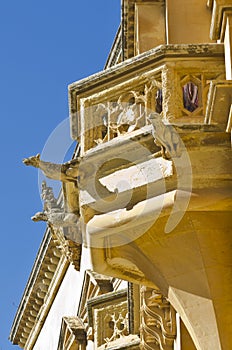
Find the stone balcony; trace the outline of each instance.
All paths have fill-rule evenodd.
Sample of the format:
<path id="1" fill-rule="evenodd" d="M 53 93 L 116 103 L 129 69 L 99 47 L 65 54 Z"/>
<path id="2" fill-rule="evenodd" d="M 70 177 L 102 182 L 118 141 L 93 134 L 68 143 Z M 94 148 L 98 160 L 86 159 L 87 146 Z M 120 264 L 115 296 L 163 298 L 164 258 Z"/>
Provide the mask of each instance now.
<path id="1" fill-rule="evenodd" d="M 231 345 L 231 313 L 227 311 L 232 302 L 230 292 L 232 282 L 230 273 L 231 265 L 230 249 L 231 215 L 231 142 L 227 124 L 209 115 L 212 93 L 208 94 L 210 83 L 225 80 L 225 70 L 223 46 L 219 44 L 197 45 L 172 45 L 160 46 L 69 86 L 71 126 L 73 138 L 79 142 L 84 166 L 80 179 L 80 203 L 83 239 L 91 251 L 93 266 L 97 272 L 159 289 L 170 301 L 182 318 L 192 338 L 197 349 L 228 349 Z M 171 143 L 177 152 L 165 156 L 162 149 L 162 130 L 169 130 Z M 155 112 L 160 122 L 164 119 L 169 127 L 159 129 L 149 122 L 149 115 Z M 90 172 L 84 170 L 92 168 Z"/>
<path id="2" fill-rule="evenodd" d="M 203 123 L 206 109 L 208 91 L 211 80 L 224 79 L 225 73 L 223 45 L 215 44 L 202 44 L 200 45 L 162 45 L 143 54 L 137 56 L 80 81 L 76 82 L 69 86 L 69 94 L 72 137 L 80 142 L 82 155 L 88 150 L 96 147 L 99 143 L 108 141 L 122 133 L 135 130 L 147 124 L 146 117 L 152 110 L 162 114 L 163 118 L 173 123 Z M 122 111 L 128 108 L 137 116 L 129 122 L 130 127 L 125 128 L 125 117 L 120 120 L 118 118 Z M 186 94 L 190 89 L 192 94 L 196 93 L 195 100 L 190 107 Z"/>

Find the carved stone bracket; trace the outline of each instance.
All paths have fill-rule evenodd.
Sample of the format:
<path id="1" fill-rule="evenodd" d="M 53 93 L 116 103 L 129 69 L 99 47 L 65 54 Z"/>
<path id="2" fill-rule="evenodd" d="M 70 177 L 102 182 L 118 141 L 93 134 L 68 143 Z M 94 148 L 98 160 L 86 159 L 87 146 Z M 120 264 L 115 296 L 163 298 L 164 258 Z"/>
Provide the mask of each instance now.
<path id="1" fill-rule="evenodd" d="M 77 317 L 63 317 L 61 328 L 60 336 L 58 346 L 58 350 L 66 350 L 77 349 L 76 344 L 78 345 L 81 350 L 85 350 L 86 349 L 87 341 L 87 337 L 85 329 L 83 324 L 81 320 Z"/>
<path id="2" fill-rule="evenodd" d="M 159 291 L 143 286 L 141 289 L 141 349 L 152 350 L 173 350 L 174 342 L 176 338 L 176 315 L 175 311 L 168 301 Z"/>
<path id="3" fill-rule="evenodd" d="M 70 263 L 74 265 L 75 268 L 78 272 L 80 269 L 80 264 L 82 247 L 81 244 L 81 236 L 75 235 L 75 240 L 72 239 L 72 228 L 66 228 L 66 230 L 64 230 L 50 226 L 50 229 L 52 233 L 54 242 L 59 250 L 63 253 L 70 262 Z"/>

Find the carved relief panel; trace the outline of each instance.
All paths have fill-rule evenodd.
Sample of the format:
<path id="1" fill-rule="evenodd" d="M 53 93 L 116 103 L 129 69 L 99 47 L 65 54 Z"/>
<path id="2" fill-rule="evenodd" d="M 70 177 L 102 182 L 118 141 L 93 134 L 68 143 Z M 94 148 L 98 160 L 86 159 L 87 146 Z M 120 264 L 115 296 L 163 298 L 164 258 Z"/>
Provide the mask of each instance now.
<path id="1" fill-rule="evenodd" d="M 104 345 L 104 347 L 109 347 L 112 342 L 116 343 L 122 339 L 129 334 L 128 323 L 128 314 L 127 301 L 126 301 L 100 308 L 94 309 L 95 328 L 95 332 L 94 330 L 96 345 L 98 347 Z"/>
<path id="2" fill-rule="evenodd" d="M 179 60 L 163 62 L 142 74 L 136 74 L 133 78 L 125 79 L 122 83 L 110 86 L 84 98 L 80 98 L 77 103 L 79 107 L 79 137 L 82 150 L 82 154 L 91 149 L 103 143 L 108 142 L 114 139 L 141 129 L 145 126 L 149 124 L 148 117 L 151 112 L 159 113 L 160 117 L 172 123 L 203 123 L 206 107 L 207 97 L 210 81 L 223 78 L 224 74 L 224 68 L 222 62 L 215 66 L 215 61 L 211 60 L 206 63 L 193 58 L 192 60 Z M 198 46 L 195 47 L 190 50 L 197 50 Z"/>
<path id="3" fill-rule="evenodd" d="M 151 350 L 173 350 L 174 342 L 176 338 L 176 315 L 175 311 L 171 305 L 165 297 L 161 294 L 159 290 L 155 290 L 144 286 L 141 289 L 141 349 Z"/>
<path id="4" fill-rule="evenodd" d="M 161 73 L 148 79 L 144 79 L 136 78 L 133 84 L 121 89 L 113 94 L 108 94 L 107 98 L 101 94 L 97 96 L 93 96 L 85 102 L 85 106 L 82 113 L 85 117 L 81 119 L 84 124 L 84 148 L 86 151 L 97 146 L 98 145 L 109 141 L 115 138 L 142 128 L 148 124 L 147 116 L 151 110 L 161 113 L 162 111 L 162 94 Z"/>

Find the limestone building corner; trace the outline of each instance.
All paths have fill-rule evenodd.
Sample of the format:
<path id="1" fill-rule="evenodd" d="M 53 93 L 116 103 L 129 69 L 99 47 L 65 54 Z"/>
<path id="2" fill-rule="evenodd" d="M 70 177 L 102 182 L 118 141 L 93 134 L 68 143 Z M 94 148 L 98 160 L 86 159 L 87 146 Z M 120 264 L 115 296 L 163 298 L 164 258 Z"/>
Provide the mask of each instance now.
<path id="1" fill-rule="evenodd" d="M 231 219 L 232 201 L 231 171 L 232 83 L 232 0 L 122 0 L 121 22 L 103 71 L 69 85 L 68 91 L 70 114 L 70 132 L 77 145 L 72 160 L 62 164 L 53 164 L 42 160 L 39 155 L 25 159 L 24 163 L 41 169 L 48 178 L 62 182 L 59 198 L 55 198 L 51 187 L 42 184 L 43 211 L 34 215 L 33 221 L 46 220 L 47 228 L 11 329 L 10 340 L 25 350 L 117 350 L 121 349 L 142 350 L 226 350 L 232 349 L 232 223 Z"/>

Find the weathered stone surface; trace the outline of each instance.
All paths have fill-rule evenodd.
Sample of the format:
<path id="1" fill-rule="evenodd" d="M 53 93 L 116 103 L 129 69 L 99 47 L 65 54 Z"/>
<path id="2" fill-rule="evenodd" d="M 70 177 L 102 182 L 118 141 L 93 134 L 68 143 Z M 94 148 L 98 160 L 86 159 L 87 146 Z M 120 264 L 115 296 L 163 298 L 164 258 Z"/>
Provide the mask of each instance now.
<path id="1" fill-rule="evenodd" d="M 44 244 L 40 251 L 13 326 L 11 339 L 26 349 L 32 349 L 38 336 L 47 328 L 42 325 L 55 298 L 69 262 L 79 269 L 82 240 L 90 250 L 94 269 L 98 274 L 88 271 L 85 275 L 78 314 L 78 318 L 64 318 L 60 344 L 68 349 L 85 348 L 87 343 L 94 342 L 97 348 L 137 349 L 140 342 L 138 336 L 141 319 L 141 346 L 147 349 L 173 349 L 175 343 L 175 349 L 232 349 L 231 246 L 231 207 L 231 133 L 232 118 L 231 95 L 232 61 L 231 57 L 232 37 L 232 6 L 230 0 L 164 1 L 123 0 L 122 5 L 122 21 L 105 70 L 69 85 L 69 99 L 72 137 L 80 143 L 76 158 L 64 164 L 54 164 L 42 161 L 39 155 L 26 159 L 24 163 L 41 169 L 47 177 L 62 181 L 63 204 L 62 209 L 48 190 L 44 187 L 45 210 L 35 216 L 35 220 L 47 220 L 49 227 Z M 140 296 L 117 290 L 118 278 L 143 285 L 141 294 L 142 308 L 139 315 Z M 174 307 L 180 318 L 179 328 L 175 323 Z M 181 333 L 183 321 L 186 327 L 184 345 Z M 81 224 L 75 232 L 77 222 Z"/>

